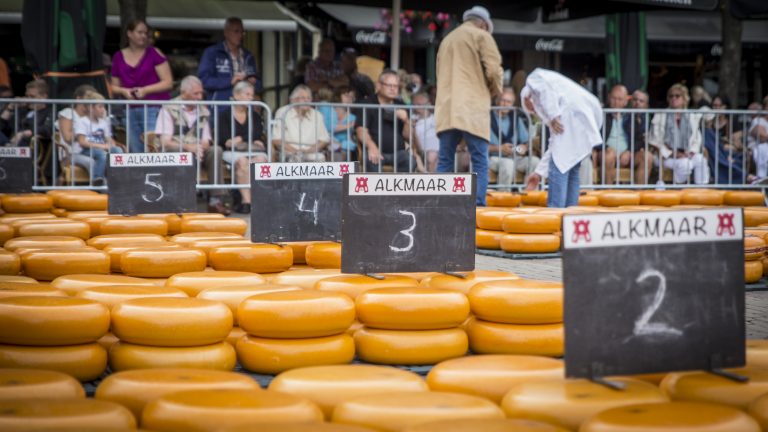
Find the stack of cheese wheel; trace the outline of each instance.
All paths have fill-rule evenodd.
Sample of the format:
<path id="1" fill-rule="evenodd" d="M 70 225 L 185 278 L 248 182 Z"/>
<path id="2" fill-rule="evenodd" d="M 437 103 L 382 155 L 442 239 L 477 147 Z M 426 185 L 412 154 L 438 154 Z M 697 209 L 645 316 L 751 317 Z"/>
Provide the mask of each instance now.
<path id="1" fill-rule="evenodd" d="M 476 244 L 478 249 L 486 249 L 497 250 L 501 249 L 500 241 L 504 234 L 502 226 L 502 221 L 507 215 L 520 213 L 524 215 L 523 210 L 506 208 L 495 208 L 490 207 L 486 208 L 478 208 L 476 212 Z"/>
<path id="2" fill-rule="evenodd" d="M 505 216 L 502 222 L 502 228 L 506 234 L 500 240 L 500 249 L 510 253 L 552 253 L 560 250 L 560 237 L 556 234 L 561 228 L 563 211 L 558 209 L 543 209 L 534 213 L 518 213 Z"/>
<path id="3" fill-rule="evenodd" d="M 94 380 L 104 372 L 107 362 L 107 353 L 96 341 L 108 332 L 110 321 L 110 314 L 108 308 L 97 302 L 87 299 L 52 296 L 21 296 L 0 299 L 0 368 L 24 368 L 52 370 L 68 374 L 81 381 Z"/>
<path id="4" fill-rule="evenodd" d="M 355 304 L 359 321 L 365 326 L 354 333 L 355 344 L 358 356 L 361 360 L 371 363 L 397 365 L 410 365 L 433 364 L 449 359 L 464 356 L 468 348 L 467 335 L 460 326 L 468 317 L 470 308 L 468 299 L 463 293 L 433 288 L 382 288 L 366 291 L 356 297 Z"/>
<path id="5" fill-rule="evenodd" d="M 49 212 L 53 206 L 53 200 L 49 195 L 32 193 L 30 194 L 10 194 L 2 196 L 0 199 L 4 211 L 11 214 L 16 213 L 38 213 Z"/>
<path id="6" fill-rule="evenodd" d="M 763 224 L 768 223 L 768 208 L 764 207 L 757 207 L 752 206 L 748 207 L 744 207 L 744 227 L 757 227 Z"/>
<path id="7" fill-rule="evenodd" d="M 752 234 L 745 234 L 744 239 L 745 273 L 745 283 L 756 283 L 763 277 L 763 264 L 762 260 L 765 255 L 766 243 L 762 238 Z"/>
<path id="8" fill-rule="evenodd" d="M 744 232 L 745 236 L 750 235 L 756 236 L 764 241 L 768 246 L 768 226 L 760 226 L 762 227 L 745 228 Z M 760 259 L 763 266 L 763 276 L 768 276 L 768 255 L 764 254 Z M 746 248 L 746 241 L 745 243 L 745 250 Z"/>
<path id="9" fill-rule="evenodd" d="M 102 211 L 107 210 L 108 202 L 108 195 L 104 194 L 100 194 L 94 191 L 86 190 L 73 190 L 69 191 L 56 191 L 60 193 L 52 194 L 54 207 L 66 210 L 68 212 L 93 211 Z"/>
<path id="10" fill-rule="evenodd" d="M 224 370 L 232 370 L 236 362 L 235 350 L 225 340 L 232 329 L 233 318 L 230 309 L 221 302 L 192 298 L 154 297 L 127 300 L 115 305 L 112 310 L 112 332 L 121 340 L 110 347 L 110 366 L 113 371 L 167 367 L 185 367 Z"/>
<path id="11" fill-rule="evenodd" d="M 275 291 L 252 296 L 240 302 L 237 313 L 239 325 L 248 334 L 237 341 L 236 346 L 239 362 L 247 370 L 263 374 L 277 374 L 293 368 L 320 365 L 343 364 L 351 362 L 355 354 L 355 347 L 351 336 L 345 333 L 355 319 L 355 306 L 353 301 L 345 294 L 312 290 Z"/>
<path id="12" fill-rule="evenodd" d="M 469 337 L 470 349 L 479 354 L 514 354 L 525 355 L 562 356 L 564 351 L 563 308 L 563 292 L 562 283 L 536 280 L 512 279 L 483 282 L 475 285 L 469 290 L 468 297 L 474 317 L 464 326 Z"/>
<path id="13" fill-rule="evenodd" d="M 102 251 L 86 246 L 84 241 L 80 238 L 71 236 L 32 236 L 30 237 L 20 237 L 7 241 L 5 245 L 6 249 L 15 251 L 19 254 L 21 262 L 21 271 L 26 275 L 40 281 L 49 281 L 63 275 L 86 273 L 95 274 L 109 274 L 109 256 Z"/>
<path id="14" fill-rule="evenodd" d="M 518 207 L 522 201 L 520 195 L 515 193 L 507 192 L 499 192 L 491 191 L 486 193 L 486 198 L 487 206 L 492 207 Z"/>

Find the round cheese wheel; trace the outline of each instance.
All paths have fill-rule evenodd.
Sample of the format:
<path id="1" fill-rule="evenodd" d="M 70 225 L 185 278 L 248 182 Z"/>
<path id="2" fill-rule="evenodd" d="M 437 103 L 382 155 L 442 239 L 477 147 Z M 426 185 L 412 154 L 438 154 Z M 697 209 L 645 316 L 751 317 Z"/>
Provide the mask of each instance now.
<path id="1" fill-rule="evenodd" d="M 515 386 L 504 396 L 501 406 L 508 417 L 513 418 L 537 420 L 555 424 L 570 430 L 578 430 L 580 425 L 591 416 L 608 409 L 621 406 L 644 403 L 656 403 L 667 402 L 667 399 L 657 387 L 648 383 L 627 378 L 611 378 L 612 382 L 623 383 L 626 387 L 620 392 L 602 385 L 581 379 L 558 379 L 524 382 Z"/>
<path id="2" fill-rule="evenodd" d="M 90 381 L 96 379 L 105 371 L 107 363 L 107 352 L 97 343 L 63 346 L 34 346 L 0 345 L 0 368 L 18 368 L 51 370 L 61 372 L 69 375 L 80 381 Z"/>
<path id="3" fill-rule="evenodd" d="M 630 205 L 639 205 L 641 202 L 640 194 L 636 192 L 612 191 L 605 191 L 598 196 L 598 201 L 600 206 L 610 207 L 614 207 Z"/>
<path id="4" fill-rule="evenodd" d="M 66 216 L 68 219 L 75 220 L 84 220 L 91 217 L 98 216 L 108 216 L 107 211 L 69 211 Z"/>
<path id="5" fill-rule="evenodd" d="M 683 191 L 681 199 L 681 204 L 686 205 L 697 205 L 718 206 L 723 205 L 724 201 L 725 191 L 722 191 L 710 189 L 687 189 Z"/>
<path id="6" fill-rule="evenodd" d="M 126 250 L 121 256 L 121 269 L 124 274 L 131 276 L 157 278 L 170 277 L 179 273 L 201 271 L 206 268 L 207 260 L 205 253 L 199 250 L 182 248 L 178 249 L 150 248 Z"/>
<path id="7" fill-rule="evenodd" d="M 48 398 L 85 398 L 85 391 L 81 384 L 71 376 L 60 372 L 46 370 L 20 369 L 7 368 L 9 369 L 0 369 L 0 401 L 9 401 Z"/>
<path id="8" fill-rule="evenodd" d="M 110 268 L 112 272 L 118 273 L 122 271 L 121 264 L 122 253 L 129 250 L 145 248 L 162 249 L 180 249 L 182 246 L 172 242 L 155 243 L 137 242 L 126 242 L 128 243 L 116 244 L 111 244 L 104 247 L 103 251 L 109 255 L 110 259 Z"/>
<path id="9" fill-rule="evenodd" d="M 750 378 L 746 383 L 737 382 L 705 372 L 675 372 L 667 374 L 659 387 L 674 401 L 704 402 L 728 405 L 741 409 L 746 409 L 749 404 L 759 396 L 768 392 L 768 369 L 749 366 L 744 368 L 728 369 L 728 371 Z"/>
<path id="10" fill-rule="evenodd" d="M 580 195 L 578 199 L 578 201 L 577 205 L 580 206 L 598 206 L 599 204 L 599 197 L 594 195 Z"/>
<path id="11" fill-rule="evenodd" d="M 759 367 L 768 368 L 768 340 L 762 339 L 748 339 L 746 343 L 746 347 L 747 367 Z"/>
<path id="12" fill-rule="evenodd" d="M 216 270 L 253 272 L 258 273 L 273 273 L 288 270 L 293 263 L 292 248 L 269 244 L 251 244 L 253 245 L 231 246 L 224 246 L 213 248 L 209 251 L 208 258 L 212 267 Z"/>
<path id="13" fill-rule="evenodd" d="M 127 234 L 154 234 L 164 236 L 168 235 L 168 225 L 164 220 L 133 217 L 124 217 L 120 218 L 111 218 L 101 221 L 99 229 L 100 235 Z"/>
<path id="14" fill-rule="evenodd" d="M 0 222 L 5 224 L 9 224 L 13 222 L 18 220 L 33 219 L 54 219 L 58 217 L 49 212 L 39 213 L 5 214 L 0 215 Z"/>
<path id="15" fill-rule="evenodd" d="M 245 246 L 254 244 L 250 240 L 246 239 L 240 239 L 232 238 L 230 239 L 208 240 L 201 240 L 193 242 L 188 246 L 192 248 L 199 249 L 205 252 L 208 257 L 211 249 L 223 246 Z M 209 260 L 209 266 L 210 264 L 210 258 Z"/>
<path id="16" fill-rule="evenodd" d="M 564 335 L 562 323 L 554 324 L 525 325 L 494 323 L 472 318 L 466 325 L 466 331 L 469 338 L 469 344 L 472 351 L 481 354 L 508 354 L 537 355 L 558 357 L 563 355 L 564 349 Z"/>
<path id="17" fill-rule="evenodd" d="M 90 190 L 84 189 L 72 189 L 68 190 L 64 189 L 46 190 L 46 194 L 50 196 L 53 200 L 54 206 L 59 207 L 58 200 L 61 196 L 78 195 L 99 195 L 98 192 Z"/>
<path id="18" fill-rule="evenodd" d="M 14 251 L 22 260 L 25 255 L 31 252 L 36 252 L 40 251 L 52 253 L 65 254 L 74 251 L 74 252 L 93 251 L 97 251 L 99 250 L 88 246 L 78 246 L 76 247 L 29 247 L 19 248 Z"/>
<path id="19" fill-rule="evenodd" d="M 289 247 L 293 250 L 293 264 L 306 264 L 306 260 L 305 255 L 307 247 L 316 242 L 310 241 L 305 241 L 301 242 L 286 242 L 282 244 Z"/>
<path id="20" fill-rule="evenodd" d="M 210 369 L 215 370 L 230 371 L 234 369 L 237 359 L 234 348 L 230 344 L 223 342 L 209 345 L 180 347 L 181 346 L 165 347 L 139 345 L 120 341 L 112 345 L 109 352 L 109 364 L 112 371 L 121 371 L 138 369 L 181 368 Z"/>
<path id="21" fill-rule="evenodd" d="M 225 341 L 235 348 L 236 345 L 238 340 L 247 334 L 244 330 L 239 327 L 233 327 L 233 328 L 230 332 Z"/>
<path id="22" fill-rule="evenodd" d="M 219 232 L 232 233 L 244 236 L 247 230 L 248 226 L 245 220 L 237 218 L 223 218 L 219 219 L 182 219 L 181 224 L 181 233 L 204 232 Z"/>
<path id="23" fill-rule="evenodd" d="M 179 234 L 181 231 L 181 218 L 179 215 L 172 213 L 159 213 L 155 214 L 140 214 L 136 215 L 137 218 L 152 219 L 158 219 L 163 220 L 167 223 L 168 227 L 167 235 L 171 236 Z"/>
<path id="24" fill-rule="evenodd" d="M 399 392 L 359 396 L 341 403 L 336 406 L 333 413 L 333 422 L 360 425 L 374 428 L 381 431 L 401 431 L 408 427 L 432 421 L 455 419 L 503 419 L 504 415 L 500 408 L 495 404 L 483 398 L 463 394 L 436 392 L 413 392 L 401 391 Z"/>
<path id="25" fill-rule="evenodd" d="M 74 430 L 85 431 L 90 429 L 111 428 L 136 429 L 136 421 L 133 415 L 124 407 L 115 403 L 90 399 L 59 399 L 46 398 L 35 400 L 0 401 L 0 430 L 9 431 L 66 430 Z"/>
<path id="26" fill-rule="evenodd" d="M 680 205 L 682 198 L 682 192 L 678 191 L 663 191 L 649 190 L 640 192 L 640 204 L 642 205 L 669 206 Z"/>
<path id="27" fill-rule="evenodd" d="M 470 309 L 469 302 L 466 296 L 459 292 L 430 288 L 381 288 L 367 291 L 356 297 L 355 304 L 359 321 L 371 328 L 398 330 L 427 330 L 453 328 L 458 326 L 468 317 Z"/>
<path id="28" fill-rule="evenodd" d="M 468 344 L 466 332 L 459 328 L 436 330 L 422 330 L 418 331 L 396 330 L 382 330 L 363 327 L 354 334 L 355 343 L 359 359 L 375 364 L 408 365 L 434 364 L 449 359 L 464 356 L 467 352 Z"/>
<path id="29" fill-rule="evenodd" d="M 30 236 L 26 237 L 21 237 L 12 239 L 5 242 L 4 247 L 6 250 L 13 251 L 20 248 L 27 248 L 31 247 L 36 248 L 50 248 L 55 247 L 59 248 L 64 247 L 77 247 L 86 245 L 85 241 L 79 238 L 70 236 Z"/>
<path id="30" fill-rule="evenodd" d="M 212 288 L 205 289 L 196 295 L 196 297 L 202 299 L 222 302 L 232 311 L 234 320 L 234 325 L 238 325 L 237 309 L 245 299 L 255 295 L 276 292 L 301 290 L 301 288 L 295 286 L 291 286 L 270 284 L 258 284 L 260 285 L 242 286 L 219 286 Z"/>
<path id="31" fill-rule="evenodd" d="M 142 243 L 163 244 L 167 242 L 162 235 L 154 234 L 111 234 L 107 235 L 100 235 L 93 237 L 87 241 L 88 245 L 99 249 L 103 249 L 107 246 L 141 242 Z"/>
<path id="32" fill-rule="evenodd" d="M 81 274 L 108 274 L 110 266 L 109 256 L 102 251 L 78 250 L 73 249 L 65 253 L 54 250 L 45 250 L 33 251 L 22 255 L 21 260 L 23 273 L 37 280 L 50 281 L 64 275 Z"/>
<path id="33" fill-rule="evenodd" d="M 25 276 L 5 275 L 0 275 L 0 284 L 7 282 L 21 283 L 34 284 L 39 284 L 36 280 L 30 277 Z"/>
<path id="34" fill-rule="evenodd" d="M 478 283 L 492 280 L 511 279 L 520 279 L 517 275 L 512 272 L 484 270 L 477 270 L 470 272 L 459 272 L 460 277 L 454 275 L 442 274 L 437 274 L 431 277 L 425 278 L 420 282 L 419 287 L 424 288 L 435 288 L 456 291 L 467 294 L 472 286 Z"/>
<path id="35" fill-rule="evenodd" d="M 508 234 L 503 236 L 500 243 L 502 250 L 512 253 L 553 253 L 559 251 L 561 240 L 559 236 L 552 234 Z"/>
<path id="36" fill-rule="evenodd" d="M 317 242 L 307 246 L 305 250 L 305 260 L 308 265 L 314 268 L 326 268 L 339 269 L 341 266 L 341 243 L 325 242 Z"/>
<path id="37" fill-rule="evenodd" d="M 43 219 L 37 218 L 23 219 L 19 219 L 12 222 L 7 225 L 14 229 L 14 236 L 19 236 L 19 228 L 26 225 L 33 224 L 64 224 L 74 222 L 80 222 L 64 218 L 58 218 Z"/>
<path id="38" fill-rule="evenodd" d="M 282 373 L 273 379 L 269 385 L 269 389 L 306 398 L 317 404 L 322 410 L 327 419 L 331 418 L 334 408 L 341 402 L 360 396 L 372 394 L 402 391 L 428 391 L 429 389 L 423 379 L 415 373 L 388 367 L 369 365 L 357 364 L 353 365 L 333 365 L 308 367 L 290 370 Z"/>
<path id="39" fill-rule="evenodd" d="M 537 213 L 535 214 L 509 214 L 504 217 L 502 221 L 502 228 L 506 233 L 527 234 L 550 234 L 561 230 L 562 214 L 556 213 Z"/>
<path id="40" fill-rule="evenodd" d="M 564 375 L 563 361 L 546 357 L 517 355 L 473 355 L 449 360 L 439 363 L 432 368 L 427 376 L 427 383 L 431 390 L 471 394 L 487 398 L 496 403 L 500 403 L 505 394 L 517 384 L 526 382 L 553 379 L 561 379 Z"/>
<path id="41" fill-rule="evenodd" d="M 766 204 L 764 194 L 760 191 L 726 191 L 724 195 L 724 204 L 730 206 L 738 206 L 742 207 L 751 206 L 765 206 Z"/>
<path id="42" fill-rule="evenodd" d="M 482 320 L 494 322 L 514 324 L 541 324 L 558 323 L 563 321 L 563 286 L 561 282 L 554 282 L 535 280 L 518 279 L 516 280 L 503 280 L 483 282 L 473 286 L 468 293 L 468 297 L 473 314 Z"/>
<path id="43" fill-rule="evenodd" d="M 521 197 L 519 194 L 508 192 L 495 192 L 491 191 L 486 193 L 486 202 L 489 207 L 516 207 L 520 205 L 521 201 Z"/>
<path id="44" fill-rule="evenodd" d="M 218 219 L 225 218 L 225 216 L 221 214 L 217 213 L 200 213 L 190 212 L 188 213 L 183 213 L 181 216 L 182 220 L 203 219 Z"/>
<path id="45" fill-rule="evenodd" d="M 19 255 L 13 252 L 10 252 L 4 249 L 0 249 L 0 274 L 5 275 L 18 275 L 21 269 L 21 261 Z"/>
<path id="46" fill-rule="evenodd" d="M 388 275 L 381 275 L 382 279 L 378 279 L 371 276 L 344 274 L 342 275 L 321 279 L 315 284 L 314 288 L 321 291 L 343 293 L 354 299 L 363 292 L 373 289 L 380 288 L 416 288 L 420 283 L 415 279 L 406 276 Z"/>
<path id="47" fill-rule="evenodd" d="M 269 422 L 294 423 L 321 422 L 323 418 L 322 413 L 318 407 L 307 399 L 271 391 L 230 389 L 211 389 L 209 390 L 191 390 L 167 394 L 147 404 L 142 415 L 142 426 L 158 430 L 196 430 L 217 431 L 225 428 Z M 259 430 L 258 426 L 254 426 L 253 430 Z"/>
<path id="48" fill-rule="evenodd" d="M 403 429 L 403 432 L 472 432 L 476 431 L 491 432 L 568 432 L 564 429 L 547 423 L 537 421 L 516 419 L 452 419 L 424 423 Z"/>
<path id="49" fill-rule="evenodd" d="M 749 415 L 757 421 L 764 431 L 768 430 L 768 393 L 754 400 L 750 405 L 748 409 Z"/>
<path id="50" fill-rule="evenodd" d="M 745 283 L 756 283 L 762 279 L 763 273 L 763 266 L 761 261 L 745 261 Z"/>
<path id="51" fill-rule="evenodd" d="M 85 240 L 90 239 L 90 227 L 87 223 L 78 221 L 66 221 L 55 223 L 27 223 L 18 227 L 18 237 L 37 236 L 68 236 L 75 237 Z"/>
<path id="52" fill-rule="evenodd" d="M 93 216 L 83 219 L 83 221 L 89 224 L 91 231 L 91 236 L 98 236 L 102 234 L 100 230 L 101 223 L 106 220 L 116 218 L 122 218 L 122 216 L 110 215 L 101 215 L 97 216 Z"/>
<path id="53" fill-rule="evenodd" d="M 244 239 L 242 235 L 232 233 L 214 232 L 196 232 L 192 233 L 184 233 L 175 235 L 169 240 L 186 246 L 190 246 L 194 242 L 202 240 L 210 240 L 233 239 Z M 186 217 L 186 214 L 181 217 Z"/>
<path id="54" fill-rule="evenodd" d="M 744 239 L 744 245 L 745 261 L 751 261 L 761 259 L 765 255 L 766 245 L 766 241 L 760 237 L 753 235 L 745 234 Z"/>
<path id="55" fill-rule="evenodd" d="M 270 276 L 269 281 L 274 284 L 294 286 L 298 286 L 304 289 L 313 289 L 318 281 L 328 278 L 341 275 L 340 270 L 338 269 L 299 269 L 286 271 Z"/>
<path id="56" fill-rule="evenodd" d="M 108 332 L 96 342 L 101 346 L 108 352 L 115 343 L 119 342 L 119 340 L 112 332 Z"/>
<path id="57" fill-rule="evenodd" d="M 67 296 L 67 293 L 61 290 L 52 287 L 46 284 L 31 283 L 13 282 L 0 282 L 0 298 L 27 296 Z"/>
<path id="58" fill-rule="evenodd" d="M 4 224 L 0 223 L 0 248 L 5 244 L 5 242 L 11 239 L 15 236 L 15 232 L 13 227 L 8 224 Z"/>
<path id="59" fill-rule="evenodd" d="M 101 303 L 111 309 L 114 306 L 123 301 L 139 298 L 156 297 L 165 297 L 184 298 L 188 296 L 182 291 L 174 288 L 162 286 L 122 285 L 107 285 L 88 288 L 75 294 L 78 297 L 88 299 Z"/>
<path id="60" fill-rule="evenodd" d="M 89 288 L 100 286 L 115 285 L 126 285 L 149 286 L 154 286 L 152 282 L 144 279 L 118 275 L 73 274 L 59 277 L 51 282 L 51 287 L 64 291 L 69 295 L 74 295 Z"/>
<path id="61" fill-rule="evenodd" d="M 537 206 L 539 202 L 541 197 L 546 197 L 547 194 L 546 191 L 528 191 L 525 193 L 521 194 L 521 200 L 523 205 L 530 206 Z"/>
<path id="62" fill-rule="evenodd" d="M 261 387 L 254 379 L 246 375 L 238 373 L 214 370 L 185 368 L 161 368 L 155 369 L 128 370 L 110 374 L 98 386 L 95 393 L 95 399 L 114 402 L 126 407 L 139 419 L 144 408 L 149 402 L 163 396 L 180 391 L 214 389 L 233 389 L 259 391 Z"/>
<path id="63" fill-rule="evenodd" d="M 499 231 L 495 231 L 480 229 L 476 229 L 475 233 L 476 243 L 476 247 L 480 249 L 484 249 L 499 250 L 501 238 L 504 234 L 503 232 Z"/>
<path id="64" fill-rule="evenodd" d="M 246 336 L 238 340 L 236 347 L 238 359 L 243 368 L 249 371 L 262 374 L 278 374 L 288 370 L 310 366 L 343 364 L 350 363 L 355 355 L 355 344 L 350 336 L 345 334 L 317 338 L 291 339 L 271 339 Z"/>
<path id="65" fill-rule="evenodd" d="M 768 212 L 765 207 L 749 207 L 744 209 L 744 227 L 757 227 L 763 224 L 768 223 Z"/>
<path id="66" fill-rule="evenodd" d="M 258 432 L 376 432 L 376 430 L 360 426 L 330 423 L 258 423 Z M 219 432 L 253 432 L 254 428 L 251 424 L 247 426 L 223 429 Z"/>
<path id="67" fill-rule="evenodd" d="M 237 314 L 240 327 L 250 335 L 266 338 L 314 338 L 344 333 L 355 319 L 355 304 L 346 294 L 308 290 L 294 290 L 260 294 L 244 299 L 238 306 Z"/>
<path id="68" fill-rule="evenodd" d="M 667 402 L 630 405 L 613 408 L 600 412 L 583 423 L 579 430 L 583 432 L 676 432 L 680 431 L 713 432 L 725 431 L 744 432 L 760 432 L 761 428 L 755 420 L 742 411 L 726 406 L 700 403 L 680 402 Z"/>
<path id="69" fill-rule="evenodd" d="M 68 211 L 92 211 L 107 210 L 108 204 L 108 195 L 104 194 L 64 194 L 55 199 L 56 206 L 67 210 Z"/>
<path id="70" fill-rule="evenodd" d="M 431 277 L 442 274 L 437 272 L 402 272 L 398 273 L 384 273 L 381 275 L 398 276 L 402 276 L 411 278 L 416 280 L 420 282 L 426 278 Z"/>
<path id="71" fill-rule="evenodd" d="M 112 310 L 112 332 L 122 341 L 143 345 L 171 347 L 210 345 L 224 340 L 233 327 L 232 314 L 228 307 L 219 302 L 190 298 L 150 297 L 127 300 L 114 306 Z"/>
<path id="72" fill-rule="evenodd" d="M 176 288 L 185 292 L 190 296 L 197 296 L 201 291 L 212 288 L 237 287 L 252 287 L 266 283 L 264 278 L 258 274 L 252 272 L 236 271 L 198 271 L 192 272 L 178 273 L 168 278 L 166 282 L 166 286 Z"/>
<path id="73" fill-rule="evenodd" d="M 527 215 L 530 213 L 523 213 L 518 211 L 502 210 L 496 210 L 491 209 L 477 213 L 476 218 L 476 222 L 477 228 L 493 231 L 503 231 L 503 219 L 509 215 L 520 214 Z"/>
<path id="74" fill-rule="evenodd" d="M 96 341 L 109 330 L 110 318 L 109 309 L 103 305 L 91 300 L 68 297 L 37 296 L 13 297 L 0 299 L 0 343 L 21 345 L 44 346 L 85 344 Z"/>
<path id="75" fill-rule="evenodd" d="M 30 213 L 47 212 L 53 207 L 53 199 L 49 196 L 41 194 L 20 194 L 18 195 L 6 195 L 1 198 L 3 209 L 8 213 Z"/>

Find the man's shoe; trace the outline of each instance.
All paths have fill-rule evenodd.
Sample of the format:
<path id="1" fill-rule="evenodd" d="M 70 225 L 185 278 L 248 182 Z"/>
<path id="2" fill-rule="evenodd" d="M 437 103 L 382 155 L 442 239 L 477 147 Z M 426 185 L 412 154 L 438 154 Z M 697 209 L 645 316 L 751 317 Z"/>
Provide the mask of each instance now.
<path id="1" fill-rule="evenodd" d="M 223 202 L 218 201 L 218 202 L 213 203 L 209 203 L 208 208 L 208 212 L 211 213 L 219 213 L 223 215 L 227 216 L 231 214 L 231 211 L 225 206 Z"/>
<path id="2" fill-rule="evenodd" d="M 235 212 L 241 214 L 250 214 L 251 212 L 251 204 L 249 203 L 241 203 L 235 207 Z"/>

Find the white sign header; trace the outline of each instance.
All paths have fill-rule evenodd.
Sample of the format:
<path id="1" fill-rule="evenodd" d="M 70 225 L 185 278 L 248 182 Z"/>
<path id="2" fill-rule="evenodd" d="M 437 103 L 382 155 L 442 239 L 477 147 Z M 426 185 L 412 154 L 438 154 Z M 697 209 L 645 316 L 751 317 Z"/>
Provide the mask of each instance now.
<path id="1" fill-rule="evenodd" d="M 125 167 L 141 167 L 164 166 L 192 166 L 194 159 L 194 155 L 190 152 L 167 152 L 165 153 L 124 153 L 126 154 L 114 153 L 110 153 L 110 167 L 114 167 L 118 168 Z"/>
<path id="2" fill-rule="evenodd" d="M 348 176 L 349 196 L 411 195 L 472 195 L 472 174 L 401 174 L 360 173 Z"/>
<path id="3" fill-rule="evenodd" d="M 29 147 L 0 147 L 0 157 L 13 158 L 30 158 L 32 152 Z"/>
<path id="4" fill-rule="evenodd" d="M 258 163 L 254 164 L 254 177 L 256 181 L 265 180 L 291 180 L 314 179 L 340 179 L 344 174 L 355 173 L 355 164 L 351 162 L 323 162 L 321 163 Z"/>

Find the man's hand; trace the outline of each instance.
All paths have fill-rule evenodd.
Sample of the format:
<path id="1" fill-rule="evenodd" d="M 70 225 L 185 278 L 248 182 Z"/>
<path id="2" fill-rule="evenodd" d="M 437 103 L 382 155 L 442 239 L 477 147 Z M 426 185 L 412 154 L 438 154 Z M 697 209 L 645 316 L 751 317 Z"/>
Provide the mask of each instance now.
<path id="1" fill-rule="evenodd" d="M 146 93 L 144 89 L 140 87 L 135 87 L 132 91 L 133 96 L 138 100 L 144 99 L 146 95 Z"/>
<path id="2" fill-rule="evenodd" d="M 550 122 L 550 127 L 555 134 L 561 134 L 565 131 L 564 130 L 563 126 L 560 121 L 560 117 L 557 117 Z"/>
<path id="3" fill-rule="evenodd" d="M 234 74 L 231 80 L 231 84 L 234 85 L 238 82 L 244 79 L 245 79 L 245 74 L 241 72 Z"/>
<path id="4" fill-rule="evenodd" d="M 383 157 L 380 153 L 378 149 L 379 148 L 373 147 L 368 149 L 368 159 L 371 163 L 375 164 L 379 164 L 383 159 Z"/>
<path id="5" fill-rule="evenodd" d="M 402 122 L 406 122 L 408 119 L 408 115 L 406 110 L 404 109 L 397 109 L 395 112 L 396 117 Z"/>
<path id="6" fill-rule="evenodd" d="M 501 150 L 501 154 L 504 156 L 513 156 L 514 152 L 514 146 L 510 143 L 505 143 L 500 146 Z"/>
<path id="7" fill-rule="evenodd" d="M 537 189 L 539 185 L 541 180 L 541 176 L 537 173 L 533 173 L 528 177 L 526 187 L 527 192 L 528 191 L 532 191 Z"/>

